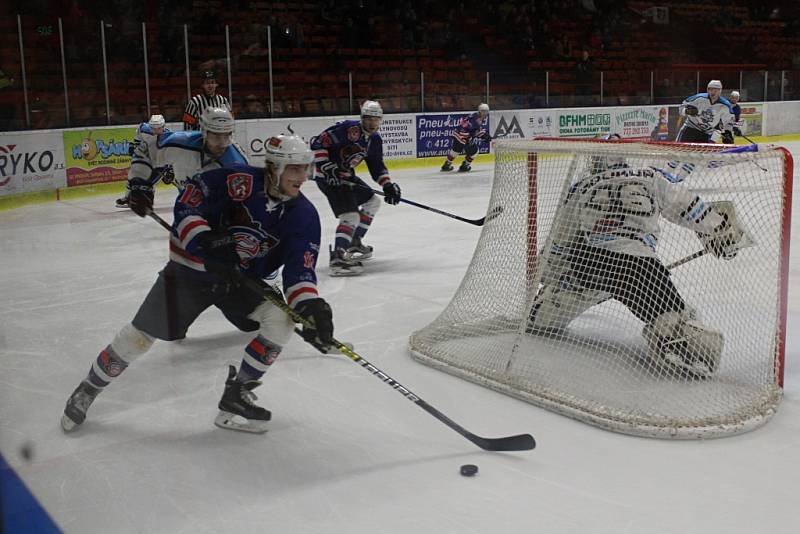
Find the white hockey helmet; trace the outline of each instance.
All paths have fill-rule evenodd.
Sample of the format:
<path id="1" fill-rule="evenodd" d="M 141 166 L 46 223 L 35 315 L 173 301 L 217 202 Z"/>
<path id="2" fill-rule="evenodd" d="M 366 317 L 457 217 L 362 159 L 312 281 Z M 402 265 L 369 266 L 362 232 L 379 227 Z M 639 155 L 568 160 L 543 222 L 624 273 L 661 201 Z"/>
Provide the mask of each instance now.
<path id="1" fill-rule="evenodd" d="M 737 91 L 732 91 L 730 94 L 731 97 L 734 98 L 739 99 L 740 97 L 740 93 Z"/>
<path id="2" fill-rule="evenodd" d="M 207 132 L 226 134 L 234 133 L 234 120 L 231 112 L 224 108 L 218 107 L 208 107 L 203 112 L 200 118 L 200 129 L 204 137 Z"/>
<path id="3" fill-rule="evenodd" d="M 376 101 L 370 100 L 366 100 L 361 107 L 361 117 L 374 117 L 383 118 L 383 111 L 381 105 Z"/>
<path id="4" fill-rule="evenodd" d="M 489 105 L 485 103 L 481 103 L 478 107 L 478 111 L 480 112 L 484 111 L 488 113 L 490 110 Z"/>
<path id="5" fill-rule="evenodd" d="M 713 80 L 713 79 L 709 81 L 707 88 L 712 89 L 722 89 L 722 84 L 720 80 Z"/>
<path id="6" fill-rule="evenodd" d="M 149 118 L 148 125 L 152 128 L 161 128 L 165 127 L 166 122 L 164 116 L 160 114 L 154 114 Z"/>
<path id="7" fill-rule="evenodd" d="M 309 147 L 308 143 L 300 136 L 292 134 L 286 135 L 282 134 L 277 136 L 269 138 L 264 144 L 265 152 L 265 161 L 272 164 L 276 171 L 276 177 L 280 178 L 287 165 L 311 165 L 314 161 L 314 154 Z"/>

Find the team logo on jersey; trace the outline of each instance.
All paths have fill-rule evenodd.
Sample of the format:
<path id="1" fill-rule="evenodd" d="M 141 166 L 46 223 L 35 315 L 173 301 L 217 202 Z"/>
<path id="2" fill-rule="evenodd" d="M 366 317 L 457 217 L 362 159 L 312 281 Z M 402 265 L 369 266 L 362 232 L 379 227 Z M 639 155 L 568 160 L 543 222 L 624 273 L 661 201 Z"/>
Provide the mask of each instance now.
<path id="1" fill-rule="evenodd" d="M 304 267 L 307 269 L 313 269 L 315 265 L 315 255 L 308 251 L 305 251 L 304 256 Z"/>
<path id="2" fill-rule="evenodd" d="M 330 147 L 333 143 L 332 139 L 329 133 L 327 132 L 323 132 L 318 138 L 320 144 L 324 147 Z"/>
<path id="3" fill-rule="evenodd" d="M 182 203 L 192 208 L 199 206 L 202 202 L 204 198 L 203 191 L 192 184 L 188 184 L 184 190 L 179 200 Z"/>
<path id="4" fill-rule="evenodd" d="M 227 184 L 229 197 L 235 201 L 242 201 L 247 199 L 251 195 L 253 187 L 253 176 L 246 173 L 232 173 L 227 178 Z"/>
<path id="5" fill-rule="evenodd" d="M 357 167 L 365 157 L 365 151 L 361 145 L 356 144 L 344 145 L 340 152 L 341 160 L 346 167 L 353 168 Z"/>
<path id="6" fill-rule="evenodd" d="M 352 142 L 356 142 L 360 139 L 361 135 L 361 127 L 357 125 L 350 127 L 347 131 L 347 136 L 348 140 Z"/>

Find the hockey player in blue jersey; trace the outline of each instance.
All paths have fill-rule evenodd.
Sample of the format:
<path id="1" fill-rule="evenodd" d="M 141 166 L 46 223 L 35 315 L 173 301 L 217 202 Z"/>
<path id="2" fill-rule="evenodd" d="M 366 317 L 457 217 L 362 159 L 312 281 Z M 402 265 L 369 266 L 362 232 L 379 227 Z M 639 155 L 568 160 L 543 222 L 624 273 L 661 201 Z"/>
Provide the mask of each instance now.
<path id="1" fill-rule="evenodd" d="M 148 154 L 156 152 L 157 137 L 164 133 L 170 133 L 163 116 L 159 114 L 153 114 L 147 122 L 141 123 L 137 129 L 133 142 L 129 146 L 129 154 L 132 158 L 141 159 L 141 154 L 146 150 Z M 116 200 L 116 207 L 123 208 L 128 208 L 128 199 L 130 191 L 127 182 L 124 196 Z M 154 168 L 151 174 L 151 179 L 156 183 L 160 178 L 162 168 Z M 140 156 L 136 156 L 138 147 L 143 143 L 148 145 L 139 151 Z"/>
<path id="2" fill-rule="evenodd" d="M 152 204 L 155 186 L 159 179 L 175 185 L 181 191 L 186 181 L 196 174 L 204 171 L 234 164 L 247 164 L 248 161 L 243 151 L 233 142 L 234 118 L 227 109 L 209 107 L 202 113 L 200 120 L 201 131 L 185 131 L 165 133 L 157 137 L 154 143 L 140 143 L 135 150 L 128 176 L 129 207 L 140 216 L 145 217 L 147 203 Z"/>
<path id="3" fill-rule="evenodd" d="M 441 170 L 447 172 L 453 170 L 453 162 L 456 156 L 463 153 L 465 157 L 458 170 L 460 172 L 467 172 L 471 170 L 471 163 L 479 150 L 478 141 L 483 140 L 492 140 L 488 130 L 489 104 L 482 103 L 478 106 L 478 111 L 462 119 L 453 131 L 452 135 L 451 148 Z"/>
<path id="4" fill-rule="evenodd" d="M 170 340 L 183 339 L 189 327 L 202 312 L 212 306 L 219 308 L 228 320 L 242 331 L 258 332 L 246 348 L 238 371 L 230 365 L 215 424 L 221 427 L 258 433 L 264 432 L 271 415 L 269 411 L 254 404 L 252 391 L 291 337 L 294 324 L 283 311 L 239 281 L 243 275 L 259 281 L 283 265 L 283 288 L 287 303 L 315 327 L 304 330 L 303 337 L 323 351 L 332 344 L 333 327 L 331 307 L 318 295 L 315 270 L 320 244 L 320 223 L 317 210 L 299 190 L 311 173 L 314 157 L 306 142 L 296 135 L 272 137 L 265 144 L 265 168 L 233 165 L 199 174 L 189 180 L 175 204 L 173 229 L 170 239 L 170 258 L 130 324 L 124 326 L 94 360 L 88 374 L 69 398 L 61 422 L 64 431 L 72 431 L 85 420 L 87 410 L 96 397 L 131 364 L 151 347 L 155 339 Z"/>
<path id="5" fill-rule="evenodd" d="M 311 139 L 311 148 L 315 153 L 316 183 L 327 198 L 334 214 L 338 219 L 334 243 L 330 250 L 330 275 L 335 276 L 351 276 L 361 274 L 363 267 L 361 260 L 370 259 L 374 248 L 363 244 L 363 239 L 381 205 L 380 200 L 366 183 L 355 175 L 355 167 L 365 160 L 371 176 L 383 189 L 384 201 L 395 206 L 401 199 L 400 186 L 392 181 L 383 160 L 382 138 L 378 133 L 383 114 L 381 106 L 376 101 L 365 101 L 361 108 L 361 120 L 347 120 L 337 123 Z"/>
<path id="6" fill-rule="evenodd" d="M 719 80 L 711 80 L 708 85 L 707 92 L 694 95 L 685 99 L 680 108 L 680 113 L 685 119 L 676 139 L 679 142 L 687 142 L 706 143 L 715 142 L 712 138 L 719 124 L 722 129 L 722 143 L 733 144 L 733 133 L 734 117 L 730 102 L 721 95 L 722 85 Z"/>

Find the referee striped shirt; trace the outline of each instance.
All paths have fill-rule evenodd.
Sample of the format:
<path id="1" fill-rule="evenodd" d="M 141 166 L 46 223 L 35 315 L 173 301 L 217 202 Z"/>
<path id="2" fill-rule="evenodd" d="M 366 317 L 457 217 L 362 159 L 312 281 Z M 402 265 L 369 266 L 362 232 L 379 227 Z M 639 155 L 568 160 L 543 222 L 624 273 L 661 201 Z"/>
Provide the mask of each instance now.
<path id="1" fill-rule="evenodd" d="M 191 98 L 186 105 L 183 116 L 184 131 L 196 130 L 200 130 L 199 119 L 203 111 L 209 107 L 221 107 L 231 112 L 231 107 L 227 98 L 219 94 L 209 98 L 204 94 L 198 94 Z"/>

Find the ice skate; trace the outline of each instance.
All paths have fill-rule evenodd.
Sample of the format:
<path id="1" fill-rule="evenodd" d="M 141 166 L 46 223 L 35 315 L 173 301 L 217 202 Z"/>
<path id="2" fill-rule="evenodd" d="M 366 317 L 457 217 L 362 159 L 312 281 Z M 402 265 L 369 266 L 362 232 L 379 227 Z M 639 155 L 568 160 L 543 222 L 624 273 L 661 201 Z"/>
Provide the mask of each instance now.
<path id="1" fill-rule="evenodd" d="M 61 420 L 61 427 L 66 432 L 70 432 L 83 423 L 86 417 L 86 412 L 101 390 L 93 386 L 86 381 L 82 381 L 74 391 L 68 400 L 63 414 Z"/>
<path id="2" fill-rule="evenodd" d="M 329 266 L 330 270 L 330 275 L 335 277 L 342 276 L 355 276 L 360 275 L 363 271 L 363 266 L 360 261 L 349 258 L 347 253 L 342 249 L 330 250 L 331 257 Z"/>
<path id="3" fill-rule="evenodd" d="M 440 171 L 447 172 L 452 171 L 454 167 L 453 166 L 452 162 L 450 160 L 446 160 L 442 166 Z"/>
<path id="4" fill-rule="evenodd" d="M 364 261 L 372 258 L 373 252 L 373 247 L 362 243 L 360 238 L 354 237 L 350 246 L 347 250 L 346 257 L 354 261 Z"/>
<path id="5" fill-rule="evenodd" d="M 115 204 L 117 208 L 128 208 L 129 206 L 128 196 L 127 195 L 125 196 L 120 198 L 116 200 L 116 204 Z"/>
<path id="6" fill-rule="evenodd" d="M 457 172 L 469 172 L 471 169 L 471 165 L 468 161 L 463 161 L 459 167 Z"/>
<path id="7" fill-rule="evenodd" d="M 256 397 L 252 390 L 262 383 L 258 381 L 240 382 L 236 380 L 237 369 L 231 365 L 229 370 L 223 395 L 218 405 L 220 411 L 215 420 L 215 425 L 227 429 L 253 433 L 265 433 L 268 429 L 266 424 L 271 418 L 271 412 L 254 404 Z"/>

